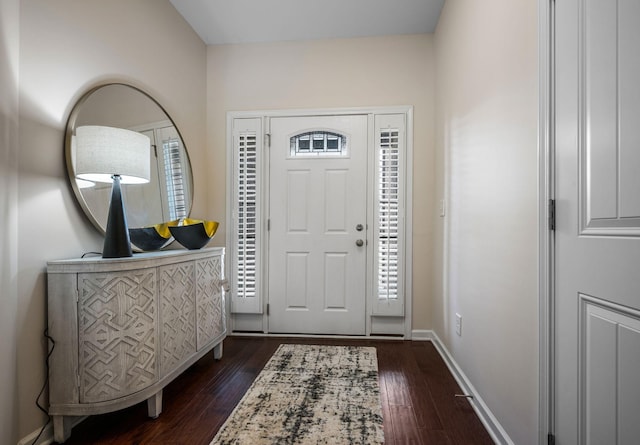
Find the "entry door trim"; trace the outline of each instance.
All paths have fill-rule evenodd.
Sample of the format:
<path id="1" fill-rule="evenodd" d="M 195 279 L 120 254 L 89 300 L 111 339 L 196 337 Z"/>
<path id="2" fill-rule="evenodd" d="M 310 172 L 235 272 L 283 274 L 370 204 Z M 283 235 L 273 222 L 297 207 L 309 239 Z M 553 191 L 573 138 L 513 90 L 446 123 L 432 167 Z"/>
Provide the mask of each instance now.
<path id="1" fill-rule="evenodd" d="M 539 245 L 538 249 L 539 267 L 538 275 L 539 321 L 539 368 L 538 444 L 546 445 L 555 430 L 554 420 L 555 416 L 555 374 L 554 347 L 555 341 L 553 312 L 554 298 L 555 238 L 550 226 L 550 220 L 552 209 L 552 201 L 555 197 L 554 180 L 555 175 L 553 142 L 555 137 L 553 124 L 555 112 L 554 103 L 554 49 L 555 41 L 554 0 L 539 0 L 538 5 L 538 59 L 539 95 L 538 118 L 538 161 L 539 203 L 538 207 Z"/>
<path id="2" fill-rule="evenodd" d="M 404 339 L 410 339 L 412 335 L 412 273 L 413 241 L 412 237 L 413 177 L 413 106 L 392 106 L 390 107 L 367 107 L 315 109 L 266 110 L 227 112 L 227 167 L 226 184 L 227 188 L 226 243 L 228 253 L 225 257 L 226 265 L 231 283 L 233 266 L 231 262 L 233 249 L 233 222 L 231 212 L 234 198 L 232 194 L 234 183 L 233 158 L 234 154 L 233 133 L 233 124 L 235 119 L 260 119 L 260 142 L 268 142 L 268 120 L 273 117 L 319 116 L 328 115 L 368 115 L 369 123 L 369 145 L 374 143 L 374 127 L 373 123 L 375 116 L 389 114 L 404 114 L 406 135 L 406 168 L 405 247 L 403 258 L 405 266 L 404 281 L 405 290 L 404 295 Z M 268 333 L 267 298 L 261 300 L 261 314 L 241 314 L 234 319 L 231 313 L 231 298 L 226 300 L 227 310 L 227 321 L 231 331 L 250 331 Z M 369 289 L 367 289 L 366 326 L 366 335 L 371 336 L 372 315 Z M 268 266 L 264 252 L 268 250 L 268 244 L 264 243 L 260 273 L 262 277 L 268 277 Z M 268 185 L 268 165 L 264 165 L 262 175 L 262 187 Z M 265 193 L 261 206 L 263 211 L 269 208 L 268 193 Z M 268 284 L 264 279 L 259 288 L 262 295 L 266 295 Z M 387 317 L 376 317 L 380 324 L 384 328 Z M 266 219 L 262 224 L 265 231 L 267 224 Z M 373 161 L 369 160 L 370 167 Z M 267 236 L 262 237 L 266 240 Z"/>

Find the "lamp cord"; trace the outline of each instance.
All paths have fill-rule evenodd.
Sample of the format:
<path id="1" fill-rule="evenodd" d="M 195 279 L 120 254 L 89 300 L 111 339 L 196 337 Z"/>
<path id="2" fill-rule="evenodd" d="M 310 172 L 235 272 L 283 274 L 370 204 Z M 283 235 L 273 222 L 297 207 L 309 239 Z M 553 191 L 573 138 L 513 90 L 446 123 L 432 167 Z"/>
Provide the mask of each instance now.
<path id="1" fill-rule="evenodd" d="M 44 336 L 47 340 L 47 347 L 50 341 L 51 347 L 48 352 L 46 358 L 45 362 L 46 370 L 46 374 L 45 381 L 37 397 L 35 402 L 37 407 L 47 416 L 47 422 L 44 424 L 39 433 L 33 441 L 31 445 L 35 445 L 43 433 L 45 429 L 51 421 L 51 417 L 48 412 L 40 403 L 40 399 L 44 393 L 49 381 L 49 360 L 55 347 L 55 342 L 53 338 L 48 334 L 48 326 L 44 331 Z"/>

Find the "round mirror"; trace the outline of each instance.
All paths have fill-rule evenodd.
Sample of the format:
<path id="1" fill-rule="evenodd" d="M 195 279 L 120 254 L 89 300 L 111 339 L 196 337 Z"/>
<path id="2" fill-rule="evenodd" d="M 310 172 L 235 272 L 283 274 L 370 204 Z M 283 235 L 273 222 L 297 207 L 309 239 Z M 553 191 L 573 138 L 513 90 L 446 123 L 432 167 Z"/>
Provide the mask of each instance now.
<path id="1" fill-rule="evenodd" d="M 191 209 L 193 193 L 193 182 L 190 162 L 182 137 L 170 117 L 154 99 L 140 89 L 124 84 L 114 83 L 97 87 L 87 92 L 73 108 L 67 125 L 65 141 L 65 152 L 68 174 L 74 192 L 81 206 L 90 220 L 101 233 L 105 233 L 111 193 L 111 184 L 85 181 L 76 178 L 75 161 L 75 134 L 78 127 L 93 125 L 121 128 L 136 131 L 148 136 L 151 142 L 150 159 L 151 165 L 149 182 L 145 184 L 122 184 L 122 190 L 128 227 L 132 229 L 151 226 L 188 217 Z M 173 239 L 168 239 L 166 245 Z"/>

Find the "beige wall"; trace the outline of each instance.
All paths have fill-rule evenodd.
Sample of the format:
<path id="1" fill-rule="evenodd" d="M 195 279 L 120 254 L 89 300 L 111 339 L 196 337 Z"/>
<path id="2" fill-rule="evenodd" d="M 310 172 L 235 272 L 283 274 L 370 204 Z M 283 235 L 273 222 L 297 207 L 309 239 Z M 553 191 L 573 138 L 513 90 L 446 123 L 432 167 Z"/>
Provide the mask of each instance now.
<path id="1" fill-rule="evenodd" d="M 533 0 L 448 0 L 445 5 L 435 36 L 437 76 L 437 122 L 438 196 L 447 196 L 447 218 L 437 218 L 437 254 L 434 264 L 444 264 L 444 271 L 438 271 L 434 302 L 434 325 L 437 333 L 513 441 L 520 445 L 537 443 L 538 373 L 537 215 L 537 2 Z M 463 330 L 461 338 L 455 334 L 454 313 L 463 315 Z"/>
<path id="2" fill-rule="evenodd" d="M 18 256 L 17 362 L 18 382 L 2 380 L 3 389 L 17 387 L 19 403 L 17 411 L 19 437 L 23 437 L 41 426 L 45 419 L 33 403 L 44 380 L 45 343 L 42 337 L 46 322 L 46 260 L 80 256 L 83 252 L 102 250 L 102 238 L 84 216 L 74 198 L 66 176 L 63 153 L 63 137 L 66 120 L 76 100 L 90 87 L 105 81 L 126 81 L 144 89 L 162 104 L 180 128 L 193 162 L 196 192 L 193 212 L 206 213 L 207 195 L 205 136 L 206 46 L 167 1 L 149 0 L 91 0 L 87 1 L 63 0 L 22 0 L 20 4 L 20 38 L 19 203 Z"/>
<path id="3" fill-rule="evenodd" d="M 16 324 L 17 302 L 17 265 L 15 260 L 18 253 L 17 244 L 18 222 L 17 213 L 17 171 L 18 135 L 18 83 L 19 39 L 19 0 L 0 0 L 0 77 L 0 228 L 0 318 L 0 444 L 12 444 L 17 442 L 18 435 L 17 424 L 16 358 L 17 350 Z"/>
<path id="4" fill-rule="evenodd" d="M 209 170 L 219 172 L 221 167 L 226 165 L 226 115 L 227 111 L 351 107 L 397 105 L 414 105 L 414 244 L 413 329 L 427 329 L 431 327 L 430 310 L 430 287 L 432 264 L 432 244 L 434 169 L 434 81 L 433 46 L 431 34 L 409 36 L 256 44 L 208 46 L 208 91 L 207 106 L 208 126 Z M 216 174 L 211 177 L 212 217 L 224 222 L 225 208 L 225 175 Z M 219 237 L 215 242 L 224 246 L 224 237 Z"/>

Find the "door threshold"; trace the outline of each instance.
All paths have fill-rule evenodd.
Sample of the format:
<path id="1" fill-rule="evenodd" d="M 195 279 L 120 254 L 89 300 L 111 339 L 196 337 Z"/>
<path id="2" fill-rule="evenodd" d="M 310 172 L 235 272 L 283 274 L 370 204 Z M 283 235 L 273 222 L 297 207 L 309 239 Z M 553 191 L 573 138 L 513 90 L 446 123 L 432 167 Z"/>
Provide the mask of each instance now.
<path id="1" fill-rule="evenodd" d="M 367 335 L 349 335 L 327 334 L 292 334 L 270 333 L 246 331 L 234 331 L 229 334 L 229 336 L 244 337 L 273 337 L 306 338 L 333 339 L 346 339 L 355 340 L 359 339 L 364 340 L 391 340 L 402 341 L 407 339 L 402 335 L 389 335 L 385 334 Z"/>

